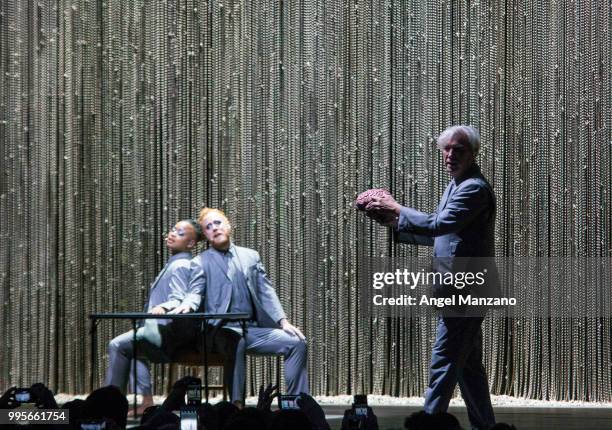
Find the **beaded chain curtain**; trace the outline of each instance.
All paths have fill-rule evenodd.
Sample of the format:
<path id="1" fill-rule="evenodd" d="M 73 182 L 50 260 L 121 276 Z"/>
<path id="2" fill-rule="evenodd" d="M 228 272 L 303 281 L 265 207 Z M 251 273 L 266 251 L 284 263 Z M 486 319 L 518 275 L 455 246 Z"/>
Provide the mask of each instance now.
<path id="1" fill-rule="evenodd" d="M 141 310 L 149 285 L 167 257 L 162 235 L 179 219 L 194 216 L 203 205 L 222 207 L 233 221 L 236 243 L 258 249 L 289 316 L 309 336 L 309 379 L 315 395 L 367 392 L 406 396 L 422 395 L 425 385 L 435 321 L 427 319 L 366 319 L 359 314 L 357 268 L 367 256 L 426 255 L 427 250 L 391 243 L 388 232 L 356 213 L 351 204 L 358 192 L 371 187 L 387 187 L 405 204 L 432 211 L 448 181 L 434 139 L 449 124 L 470 123 L 481 130 L 482 146 L 478 161 L 498 196 L 497 255 L 611 257 L 612 111 L 612 3 L 603 1 L 545 2 L 540 1 L 338 0 L 104 0 L 0 1 L 0 291 L 1 313 L 0 388 L 42 381 L 59 392 L 87 392 L 90 372 L 88 313 Z M 547 399 L 611 401 L 611 319 L 564 319 L 490 320 L 485 323 L 485 362 L 493 393 Z M 97 382 L 103 381 L 106 342 L 129 327 L 104 322 L 99 329 Z M 274 378 L 274 361 L 252 361 L 249 387 Z M 155 369 L 158 393 L 165 369 Z"/>

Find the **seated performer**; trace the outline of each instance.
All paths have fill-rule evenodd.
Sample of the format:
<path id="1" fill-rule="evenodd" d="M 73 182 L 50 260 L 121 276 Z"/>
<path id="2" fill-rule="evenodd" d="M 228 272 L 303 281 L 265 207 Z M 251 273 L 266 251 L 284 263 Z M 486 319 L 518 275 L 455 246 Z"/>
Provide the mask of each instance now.
<path id="1" fill-rule="evenodd" d="M 231 225 L 224 213 L 218 209 L 204 208 L 200 213 L 198 220 L 210 245 L 209 249 L 200 254 L 191 261 L 191 279 L 189 291 L 184 301 L 174 312 L 188 312 L 197 310 L 209 313 L 237 312 L 250 314 L 251 318 L 246 337 L 238 342 L 234 372 L 234 383 L 231 396 L 233 401 L 241 401 L 243 397 L 245 374 L 244 352 L 255 355 L 283 355 L 285 360 L 285 376 L 288 394 L 308 393 L 307 362 L 307 347 L 305 337 L 298 328 L 289 323 L 274 289 L 267 276 L 259 255 L 255 250 L 236 246 L 230 241 Z M 238 332 L 239 328 L 236 323 L 232 328 Z M 220 321 L 211 321 L 214 326 Z"/>
<path id="2" fill-rule="evenodd" d="M 191 250 L 201 238 L 202 232 L 199 225 L 193 220 L 184 220 L 178 222 L 167 235 L 166 245 L 171 255 L 167 262 L 150 287 L 149 299 L 146 311 L 153 314 L 163 314 L 177 307 L 181 302 L 189 285 L 190 275 L 189 262 L 192 257 Z M 106 377 L 106 385 L 114 385 L 124 391 L 129 372 L 132 368 L 131 359 L 133 336 L 133 330 L 114 338 L 108 345 L 109 361 L 109 366 Z M 137 360 L 137 379 L 135 387 L 143 397 L 143 404 L 138 408 L 137 413 L 141 413 L 148 407 L 153 405 L 150 370 L 147 361 Z M 171 320 L 150 320 L 153 324 L 167 325 Z M 142 327 L 139 332 L 145 331 Z"/>

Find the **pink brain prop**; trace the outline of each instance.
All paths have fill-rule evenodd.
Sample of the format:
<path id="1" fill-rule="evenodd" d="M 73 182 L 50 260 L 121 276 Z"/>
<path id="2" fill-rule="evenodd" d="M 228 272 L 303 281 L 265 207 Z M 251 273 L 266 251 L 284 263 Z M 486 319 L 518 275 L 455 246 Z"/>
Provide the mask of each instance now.
<path id="1" fill-rule="evenodd" d="M 385 189 L 379 189 L 371 189 L 363 192 L 356 198 L 355 205 L 358 210 L 364 211 L 368 203 L 375 197 L 381 197 L 391 195 L 389 191 Z"/>

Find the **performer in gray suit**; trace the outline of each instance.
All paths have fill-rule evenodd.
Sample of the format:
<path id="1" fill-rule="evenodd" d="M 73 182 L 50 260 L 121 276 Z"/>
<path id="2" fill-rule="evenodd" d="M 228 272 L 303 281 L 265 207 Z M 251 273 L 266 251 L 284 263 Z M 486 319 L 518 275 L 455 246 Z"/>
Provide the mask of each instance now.
<path id="1" fill-rule="evenodd" d="M 494 232 L 496 205 L 493 190 L 474 161 L 480 145 L 479 133 L 470 126 L 453 126 L 442 132 L 437 141 L 447 171 L 452 178 L 435 212 L 425 213 L 412 208 L 399 205 L 392 196 L 375 197 L 366 207 L 369 216 L 384 225 L 393 226 L 396 240 L 413 244 L 433 246 L 434 262 L 433 270 L 439 273 L 464 272 L 487 272 L 485 288 L 472 288 L 470 294 L 494 298 L 500 296 L 499 277 L 494 261 Z M 475 314 L 464 308 L 454 308 L 451 313 L 442 313 L 438 318 L 437 336 L 432 351 L 429 386 L 425 393 L 425 411 L 431 414 L 447 410 L 453 391 L 458 383 L 468 411 L 468 415 L 473 429 L 487 429 L 496 424 L 489 394 L 487 375 L 482 363 L 482 322 L 485 314 L 481 308 Z M 464 293 L 450 285 L 434 285 L 434 295 L 446 296 Z"/>
<path id="2" fill-rule="evenodd" d="M 185 296 L 190 280 L 190 261 L 192 257 L 191 250 L 200 239 L 202 234 L 200 226 L 194 220 L 184 220 L 177 223 L 168 234 L 166 240 L 166 245 L 171 255 L 164 267 L 151 285 L 148 304 L 145 311 L 154 314 L 164 314 L 180 305 Z M 133 330 L 113 338 L 108 346 L 109 364 L 105 381 L 107 385 L 114 385 L 125 391 L 125 387 L 129 373 L 132 368 L 131 363 L 133 348 Z M 143 396 L 143 403 L 137 410 L 138 414 L 142 413 L 146 408 L 153 405 L 150 374 L 148 362 L 141 360 L 137 360 L 137 375 L 136 388 Z M 148 332 L 158 332 L 155 325 L 166 326 L 170 320 L 150 320 L 145 324 L 154 326 Z M 143 327 L 137 330 L 137 338 L 142 341 L 148 331 Z"/>
<path id="3" fill-rule="evenodd" d="M 258 253 L 254 250 L 237 246 L 230 241 L 231 225 L 224 213 L 218 209 L 204 208 L 200 213 L 198 220 L 211 247 L 191 261 L 192 274 L 189 291 L 184 302 L 173 312 L 186 312 L 198 310 L 209 313 L 242 312 L 248 313 L 252 316 L 245 342 L 244 338 L 238 344 L 231 397 L 233 401 L 242 401 L 245 379 L 245 353 L 257 355 L 283 355 L 285 360 L 285 375 L 288 394 L 309 393 L 306 364 L 307 364 L 307 347 L 305 337 L 298 328 L 289 323 L 276 293 L 266 273 Z M 220 321 L 211 321 L 215 326 Z M 234 330 L 239 331 L 238 325 Z"/>

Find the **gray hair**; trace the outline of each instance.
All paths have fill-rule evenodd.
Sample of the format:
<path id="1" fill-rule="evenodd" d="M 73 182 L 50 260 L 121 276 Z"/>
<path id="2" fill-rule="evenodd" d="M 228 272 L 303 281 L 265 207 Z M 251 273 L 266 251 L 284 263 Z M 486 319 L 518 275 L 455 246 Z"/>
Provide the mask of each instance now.
<path id="1" fill-rule="evenodd" d="M 446 128 L 440 135 L 437 140 L 437 147 L 440 149 L 444 148 L 449 142 L 454 140 L 458 143 L 465 145 L 469 145 L 475 156 L 478 152 L 480 147 L 480 136 L 478 131 L 473 127 L 466 125 L 457 125 Z"/>

